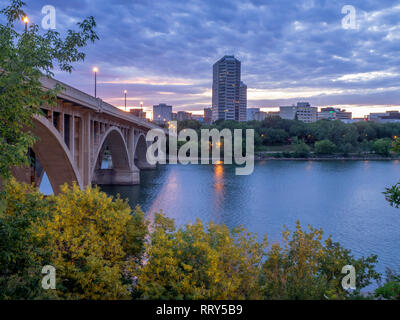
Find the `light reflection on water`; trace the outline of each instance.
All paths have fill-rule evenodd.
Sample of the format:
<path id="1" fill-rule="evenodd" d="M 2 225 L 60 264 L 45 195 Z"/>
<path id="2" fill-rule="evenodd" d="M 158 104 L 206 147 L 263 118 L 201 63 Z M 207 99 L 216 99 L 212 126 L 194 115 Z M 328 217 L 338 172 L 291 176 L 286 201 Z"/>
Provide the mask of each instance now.
<path id="1" fill-rule="evenodd" d="M 386 266 L 398 270 L 400 266 L 400 210 L 389 206 L 382 193 L 386 188 L 400 181 L 400 163 L 397 161 L 260 161 L 256 163 L 254 173 L 248 176 L 236 176 L 233 165 L 173 165 L 161 166 L 156 170 L 141 172 L 141 184 L 136 186 L 102 186 L 103 190 L 112 195 L 120 194 L 122 198 L 128 198 L 132 208 L 139 204 L 149 217 L 161 209 L 169 217 L 175 219 L 177 225 L 193 222 L 198 218 L 204 222 L 224 223 L 230 228 L 243 224 L 250 232 L 255 232 L 261 237 L 266 232 L 270 243 L 280 241 L 283 224 L 293 230 L 298 219 L 304 227 L 308 224 L 324 230 L 326 235 L 332 234 L 333 239 L 352 251 L 356 256 L 377 254 L 379 259 L 378 271 L 384 272 Z M 51 188 L 45 176 L 41 188 L 42 192 L 51 193 Z"/>
<path id="2" fill-rule="evenodd" d="M 225 223 L 230 228 L 242 224 L 250 231 L 257 233 L 260 237 L 267 232 L 270 242 L 280 241 L 283 224 L 293 230 L 298 219 L 304 227 L 308 224 L 324 230 L 326 235 L 332 234 L 333 239 L 352 251 L 356 256 L 374 254 L 378 254 L 379 262 L 379 271 L 383 272 L 386 267 L 399 269 L 400 265 L 400 210 L 389 206 L 382 193 L 385 189 L 400 180 L 400 166 L 398 161 L 261 161 L 256 163 L 254 174 L 247 176 L 236 176 L 234 166 L 224 165 L 173 165 L 161 166 L 157 170 L 141 172 L 141 186 L 103 186 L 103 190 L 112 195 L 120 193 L 123 198 L 128 198 L 132 206 L 138 204 L 149 215 L 161 210 L 169 217 L 174 218 L 178 225 L 193 222 L 198 218 L 205 222 Z"/>

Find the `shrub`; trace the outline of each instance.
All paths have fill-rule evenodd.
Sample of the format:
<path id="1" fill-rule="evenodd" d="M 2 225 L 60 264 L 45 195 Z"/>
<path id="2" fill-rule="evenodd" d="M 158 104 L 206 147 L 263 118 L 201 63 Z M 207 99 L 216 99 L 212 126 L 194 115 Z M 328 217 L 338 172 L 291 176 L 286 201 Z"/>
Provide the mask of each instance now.
<path id="1" fill-rule="evenodd" d="M 332 154 L 334 153 L 336 149 L 336 145 L 332 142 L 330 140 L 324 139 L 326 140 L 318 141 L 316 142 L 314 146 L 315 152 L 318 154 Z"/>
<path id="2" fill-rule="evenodd" d="M 374 142 L 372 146 L 373 151 L 378 154 L 382 155 L 387 156 L 390 154 L 390 150 L 392 146 L 392 142 L 391 140 L 387 138 L 382 138 L 384 139 L 379 139 Z"/>
<path id="3" fill-rule="evenodd" d="M 308 145 L 303 142 L 302 143 L 296 144 L 294 146 L 294 156 L 300 158 L 307 158 L 310 154 L 310 149 Z"/>

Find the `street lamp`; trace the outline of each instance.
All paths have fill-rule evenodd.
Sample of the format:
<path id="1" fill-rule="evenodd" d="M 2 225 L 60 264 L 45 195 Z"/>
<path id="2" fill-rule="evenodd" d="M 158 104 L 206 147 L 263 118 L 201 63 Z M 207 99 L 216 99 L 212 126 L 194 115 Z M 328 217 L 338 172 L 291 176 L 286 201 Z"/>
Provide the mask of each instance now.
<path id="1" fill-rule="evenodd" d="M 27 28 L 27 27 L 29 20 L 27 16 L 26 15 L 23 19 L 23 21 L 25 25 L 25 31 L 26 33 L 28 29 Z"/>
<path id="2" fill-rule="evenodd" d="M 93 70 L 95 77 L 95 89 L 94 87 L 95 93 L 95 98 L 97 98 L 97 76 L 98 68 L 96 67 L 94 67 Z"/>
<path id="3" fill-rule="evenodd" d="M 127 111 L 127 90 L 124 90 L 125 100 L 125 111 Z"/>

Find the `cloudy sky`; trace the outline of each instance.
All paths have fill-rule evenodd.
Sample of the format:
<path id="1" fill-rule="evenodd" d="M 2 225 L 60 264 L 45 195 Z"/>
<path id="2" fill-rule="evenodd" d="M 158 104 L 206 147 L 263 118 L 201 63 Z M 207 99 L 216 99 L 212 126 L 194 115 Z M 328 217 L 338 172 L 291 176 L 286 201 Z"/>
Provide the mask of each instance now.
<path id="1" fill-rule="evenodd" d="M 25 0 L 28 4 L 26 11 L 33 22 L 41 25 L 43 5 L 53 5 L 56 9 L 56 29 L 62 33 L 85 17 L 93 14 L 97 22 L 100 40 L 86 49 L 87 56 L 84 63 L 76 64 L 74 72 L 70 75 L 57 72 L 56 78 L 89 93 L 93 94 L 93 75 L 91 71 L 95 65 L 100 69 L 98 76 L 98 96 L 117 106 L 123 106 L 123 90 L 128 90 L 128 106 L 138 106 L 141 100 L 146 107 L 163 102 L 173 105 L 175 110 L 197 111 L 211 104 L 212 64 L 224 55 L 235 55 L 242 63 L 242 79 L 248 86 L 248 106 L 275 107 L 300 101 L 308 101 L 317 106 L 332 105 L 387 106 L 400 105 L 400 1 L 374 0 L 345 1 L 321 0 L 137 0 L 130 1 L 123 0 Z M 343 29 L 342 20 L 346 15 L 341 12 L 344 5 L 352 5 L 356 11 L 355 29 Z M 0 0 L 2 8 L 8 2 Z"/>

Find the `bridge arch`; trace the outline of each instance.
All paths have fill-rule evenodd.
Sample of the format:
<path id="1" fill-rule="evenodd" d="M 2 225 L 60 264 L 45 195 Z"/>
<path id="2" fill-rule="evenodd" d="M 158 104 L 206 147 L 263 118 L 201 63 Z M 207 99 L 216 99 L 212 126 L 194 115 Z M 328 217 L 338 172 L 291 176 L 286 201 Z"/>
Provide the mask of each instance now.
<path id="1" fill-rule="evenodd" d="M 147 150 L 147 144 L 145 135 L 142 133 L 137 136 L 135 145 L 134 158 L 134 163 L 137 168 L 142 169 L 151 169 L 155 167 L 147 162 L 146 154 Z"/>
<path id="2" fill-rule="evenodd" d="M 129 154 L 126 141 L 123 134 L 119 128 L 112 126 L 104 133 L 96 151 L 94 154 L 94 164 L 91 171 L 92 183 L 97 184 L 132 184 L 136 178 L 132 176 L 138 176 L 138 172 L 133 172 L 131 164 L 131 158 Z M 110 150 L 112 161 L 112 169 L 102 169 L 101 166 L 106 148 Z"/>
<path id="3" fill-rule="evenodd" d="M 58 130 L 53 125 L 49 120 L 42 116 L 37 115 L 33 117 L 33 127 L 28 129 L 38 138 L 32 149 L 48 177 L 54 193 L 56 194 L 60 192 L 60 186 L 67 182 L 70 186 L 75 181 L 82 189 L 83 185 L 79 171 L 72 158 L 71 153 Z"/>

